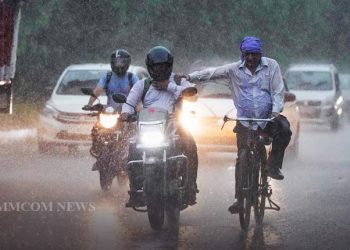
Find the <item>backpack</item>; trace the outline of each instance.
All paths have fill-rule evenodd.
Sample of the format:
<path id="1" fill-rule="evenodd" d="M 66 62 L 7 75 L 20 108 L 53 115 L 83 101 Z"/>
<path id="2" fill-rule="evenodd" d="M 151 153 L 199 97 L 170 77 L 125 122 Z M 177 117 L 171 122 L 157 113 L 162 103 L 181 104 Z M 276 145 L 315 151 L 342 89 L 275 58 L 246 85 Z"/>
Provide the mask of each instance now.
<path id="1" fill-rule="evenodd" d="M 112 75 L 112 71 L 108 71 L 110 72 L 107 72 L 106 80 L 104 89 L 106 93 L 107 97 L 109 94 L 109 92 L 108 85 L 111 79 Z M 133 85 L 132 84 L 132 79 L 133 73 L 129 72 L 127 72 L 128 76 L 129 91 L 131 89 Z"/>
<path id="2" fill-rule="evenodd" d="M 146 79 L 145 77 L 144 83 L 144 87 L 142 97 L 141 99 L 143 104 L 144 101 L 144 98 L 150 87 L 152 79 L 148 77 Z"/>

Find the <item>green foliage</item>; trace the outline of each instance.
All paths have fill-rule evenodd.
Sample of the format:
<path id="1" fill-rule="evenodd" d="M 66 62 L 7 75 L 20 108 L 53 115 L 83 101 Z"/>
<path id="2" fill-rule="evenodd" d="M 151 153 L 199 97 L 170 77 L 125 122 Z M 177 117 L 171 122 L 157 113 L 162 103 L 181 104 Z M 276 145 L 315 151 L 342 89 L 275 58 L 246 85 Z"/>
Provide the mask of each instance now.
<path id="1" fill-rule="evenodd" d="M 22 16 L 16 81 L 18 82 L 15 93 L 33 98 L 40 98 L 40 90 L 55 83 L 60 72 L 69 64 L 92 62 L 107 62 L 111 52 L 117 48 L 125 48 L 131 52 L 134 63 L 143 65 L 145 55 L 152 46 L 159 45 L 167 46 L 175 56 L 175 70 L 186 71 L 193 62 L 201 58 L 220 58 L 231 61 L 240 58 L 239 43 L 244 36 L 251 35 L 262 37 L 264 44 L 264 54 L 278 60 L 283 68 L 290 63 L 303 60 L 328 61 L 340 66 L 349 64 L 350 59 L 341 55 L 349 53 L 350 29 L 350 7 L 346 0 L 295 0 L 291 1 L 281 0 L 219 0 L 215 1 L 205 0 L 99 0 L 37 0 L 27 2 L 22 9 Z"/>

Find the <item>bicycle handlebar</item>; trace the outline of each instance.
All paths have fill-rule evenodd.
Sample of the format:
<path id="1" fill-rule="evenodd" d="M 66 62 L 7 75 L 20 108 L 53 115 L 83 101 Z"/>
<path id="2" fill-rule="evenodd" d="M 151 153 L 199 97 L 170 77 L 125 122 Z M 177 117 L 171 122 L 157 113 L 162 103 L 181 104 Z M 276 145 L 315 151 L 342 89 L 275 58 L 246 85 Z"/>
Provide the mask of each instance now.
<path id="1" fill-rule="evenodd" d="M 249 123 L 254 122 L 270 122 L 274 121 L 275 117 L 271 118 L 264 118 L 266 119 L 258 118 L 245 118 L 241 117 L 240 119 L 240 117 L 234 118 L 228 117 L 226 114 L 223 119 L 224 122 L 221 129 L 223 129 L 224 126 L 227 121 L 248 121 Z"/>

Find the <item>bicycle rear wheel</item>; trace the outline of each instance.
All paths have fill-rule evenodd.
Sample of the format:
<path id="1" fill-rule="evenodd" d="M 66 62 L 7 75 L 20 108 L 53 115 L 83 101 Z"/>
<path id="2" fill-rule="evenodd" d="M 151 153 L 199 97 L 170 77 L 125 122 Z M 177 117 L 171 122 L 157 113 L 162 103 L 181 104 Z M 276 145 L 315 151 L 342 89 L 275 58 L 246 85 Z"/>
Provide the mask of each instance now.
<path id="1" fill-rule="evenodd" d="M 250 221 L 251 209 L 252 205 L 251 201 L 251 197 L 245 195 L 245 196 L 239 199 L 240 203 L 241 205 L 242 203 L 242 208 L 239 213 L 239 217 L 241 228 L 244 230 L 248 230 Z"/>
<path id="2" fill-rule="evenodd" d="M 261 224 L 263 221 L 265 209 L 265 205 L 268 192 L 268 186 L 267 177 L 265 171 L 265 166 L 266 152 L 265 150 L 260 153 L 262 154 L 260 160 L 257 161 L 258 165 L 256 169 L 257 173 L 256 174 L 257 179 L 256 198 L 254 202 L 254 208 L 255 220 L 257 224 Z"/>

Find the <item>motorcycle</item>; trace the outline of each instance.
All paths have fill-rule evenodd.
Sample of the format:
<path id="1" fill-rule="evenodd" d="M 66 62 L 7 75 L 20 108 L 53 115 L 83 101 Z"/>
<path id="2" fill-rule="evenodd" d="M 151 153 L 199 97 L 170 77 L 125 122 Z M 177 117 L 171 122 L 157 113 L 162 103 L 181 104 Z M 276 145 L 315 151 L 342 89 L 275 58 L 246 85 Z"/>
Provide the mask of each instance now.
<path id="1" fill-rule="evenodd" d="M 109 190 L 112 185 L 114 177 L 116 177 L 119 185 L 124 185 L 127 181 L 126 165 L 127 161 L 127 147 L 124 147 L 128 144 L 126 135 L 120 136 L 124 133 L 122 128 L 123 124 L 119 121 L 120 112 L 111 107 L 98 103 L 90 107 L 89 109 L 83 108 L 84 110 L 91 111 L 90 116 L 98 116 L 97 122 L 91 131 L 91 137 L 96 143 L 95 149 L 91 148 L 90 153 L 96 160 L 96 161 L 92 169 L 94 171 L 99 171 L 101 189 L 105 191 Z M 93 96 L 93 90 L 89 88 L 82 88 L 81 92 L 87 95 Z"/>
<path id="2" fill-rule="evenodd" d="M 185 198 L 188 182 L 188 160 L 179 147 L 179 137 L 176 130 L 176 124 L 179 114 L 175 110 L 170 115 L 166 109 L 151 107 L 140 111 L 137 116 L 134 115 L 129 117 L 128 121 L 137 121 L 137 133 L 135 139 L 130 141 L 129 160 L 127 165 L 129 173 L 134 172 L 139 172 L 136 176 L 142 182 L 142 188 L 136 191 L 143 202 L 137 206 L 131 207 L 136 211 L 143 212 L 147 212 L 150 225 L 155 230 L 159 230 L 163 227 L 165 215 L 166 216 L 169 226 L 177 228 L 180 216 L 180 211 L 188 207 Z M 183 98 L 192 96 L 197 93 L 197 88 L 191 87 L 184 90 L 178 102 L 179 104 Z M 115 102 L 122 103 L 126 101 L 124 96 L 116 94 L 113 98 Z"/>

